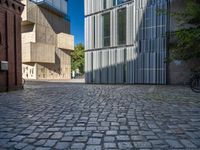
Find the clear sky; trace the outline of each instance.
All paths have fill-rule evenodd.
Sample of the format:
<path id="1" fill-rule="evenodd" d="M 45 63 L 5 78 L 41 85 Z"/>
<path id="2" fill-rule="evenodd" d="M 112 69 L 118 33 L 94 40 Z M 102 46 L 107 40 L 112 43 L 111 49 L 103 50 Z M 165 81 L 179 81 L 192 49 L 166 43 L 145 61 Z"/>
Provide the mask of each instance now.
<path id="1" fill-rule="evenodd" d="M 68 0 L 68 12 L 70 17 L 71 23 L 71 34 L 73 34 L 75 38 L 75 44 L 82 43 L 84 44 L 84 0 Z"/>

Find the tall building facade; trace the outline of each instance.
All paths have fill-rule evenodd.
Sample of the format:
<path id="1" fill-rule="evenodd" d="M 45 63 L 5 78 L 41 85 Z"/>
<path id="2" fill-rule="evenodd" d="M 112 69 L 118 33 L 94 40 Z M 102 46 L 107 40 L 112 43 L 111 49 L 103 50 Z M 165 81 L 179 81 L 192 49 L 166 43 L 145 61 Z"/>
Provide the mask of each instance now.
<path id="1" fill-rule="evenodd" d="M 74 37 L 70 33 L 70 22 L 67 11 L 68 7 L 68 0 L 22 0 L 22 2 L 25 6 L 25 9 L 22 15 L 23 20 L 22 25 L 22 61 L 23 63 L 22 68 L 23 78 L 28 79 L 71 79 L 71 58 L 70 54 L 74 49 Z"/>
<path id="2" fill-rule="evenodd" d="M 22 87 L 22 83 L 21 62 L 21 15 L 24 7 L 20 0 L 0 0 L 0 92 L 3 91 L 8 91 L 12 90 L 21 89 Z"/>
<path id="3" fill-rule="evenodd" d="M 168 39 L 166 33 L 169 29 L 168 15 L 165 13 L 159 13 L 159 10 L 165 10 L 169 9 L 169 0 L 85 0 L 85 43 L 86 51 L 85 56 L 86 62 L 85 66 L 86 78 L 86 83 L 102 83 L 119 84 L 123 83 L 132 84 L 167 84 L 167 65 L 165 61 L 167 53 L 167 43 Z"/>

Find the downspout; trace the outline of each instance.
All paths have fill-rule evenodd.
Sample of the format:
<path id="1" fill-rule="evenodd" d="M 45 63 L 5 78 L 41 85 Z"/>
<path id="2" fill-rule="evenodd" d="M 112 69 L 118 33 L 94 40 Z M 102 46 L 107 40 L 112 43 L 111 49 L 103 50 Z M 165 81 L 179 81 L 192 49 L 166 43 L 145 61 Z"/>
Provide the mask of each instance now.
<path id="1" fill-rule="evenodd" d="M 167 44 L 166 49 L 166 58 L 167 56 L 166 65 L 166 78 L 167 76 L 166 81 L 167 85 L 171 84 L 170 83 L 170 78 L 169 80 L 170 76 L 170 68 L 169 70 L 170 62 L 168 60 L 170 53 L 169 54 L 170 45 L 169 47 L 170 41 L 170 17 L 171 19 L 170 14 L 171 10 L 170 3 L 171 0 L 167 0 L 167 37 L 166 46 Z"/>

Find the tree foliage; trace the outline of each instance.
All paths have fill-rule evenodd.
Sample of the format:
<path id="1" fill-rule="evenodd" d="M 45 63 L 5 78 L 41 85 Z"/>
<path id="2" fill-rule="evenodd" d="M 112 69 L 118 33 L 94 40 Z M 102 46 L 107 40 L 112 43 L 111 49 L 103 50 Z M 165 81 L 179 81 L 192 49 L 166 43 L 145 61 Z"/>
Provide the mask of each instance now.
<path id="1" fill-rule="evenodd" d="M 186 8 L 184 12 L 172 12 L 171 15 L 175 17 L 179 24 L 180 28 L 180 30 L 174 32 L 175 37 L 176 39 L 176 43 L 171 44 L 170 53 L 170 59 L 173 60 L 189 60 L 195 58 L 200 58 L 200 0 L 186 0 Z"/>
<path id="2" fill-rule="evenodd" d="M 84 45 L 82 44 L 78 44 L 75 46 L 75 50 L 72 52 L 71 56 L 72 54 L 72 70 L 74 70 L 79 69 L 80 71 L 80 73 L 84 73 Z"/>

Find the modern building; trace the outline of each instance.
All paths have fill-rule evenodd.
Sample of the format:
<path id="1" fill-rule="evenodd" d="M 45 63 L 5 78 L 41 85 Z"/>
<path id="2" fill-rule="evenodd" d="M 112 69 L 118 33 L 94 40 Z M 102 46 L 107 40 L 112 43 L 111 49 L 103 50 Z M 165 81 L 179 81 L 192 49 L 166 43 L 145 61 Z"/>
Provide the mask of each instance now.
<path id="1" fill-rule="evenodd" d="M 161 12 L 160 10 L 172 10 L 179 9 L 184 4 L 183 0 L 85 0 L 85 46 L 86 50 L 85 55 L 85 61 L 86 83 L 107 83 L 116 84 L 114 83 L 123 84 L 121 83 L 130 84 L 161 84 L 176 83 L 180 82 L 175 78 L 182 74 L 181 71 L 174 73 L 179 66 L 175 64 L 171 65 L 166 63 L 166 57 L 168 54 L 168 46 L 169 38 L 166 33 L 176 26 L 173 20 L 168 13 Z"/>
<path id="2" fill-rule="evenodd" d="M 166 46 L 167 38 L 165 34 L 168 29 L 167 19 L 168 19 L 166 14 L 158 14 L 157 9 L 168 9 L 168 0 L 101 0 L 85 0 L 85 26 L 86 56 L 86 82 L 101 83 L 121 83 L 166 84 L 166 65 L 164 61 L 167 53 L 167 44 Z"/>
<path id="3" fill-rule="evenodd" d="M 23 63 L 22 68 L 23 78 L 28 79 L 71 79 L 71 58 L 70 54 L 74 49 L 74 37 L 70 33 L 70 22 L 67 9 L 68 7 L 68 0 L 22 0 L 22 3 L 25 5 L 25 9 L 22 15 L 23 20 L 22 25 L 22 61 Z"/>
<path id="4" fill-rule="evenodd" d="M 21 89 L 22 87 L 22 82 L 21 63 L 21 14 L 23 10 L 23 4 L 19 1 L 21 0 L 0 0 L 0 91 L 8 91 L 12 90 Z"/>

